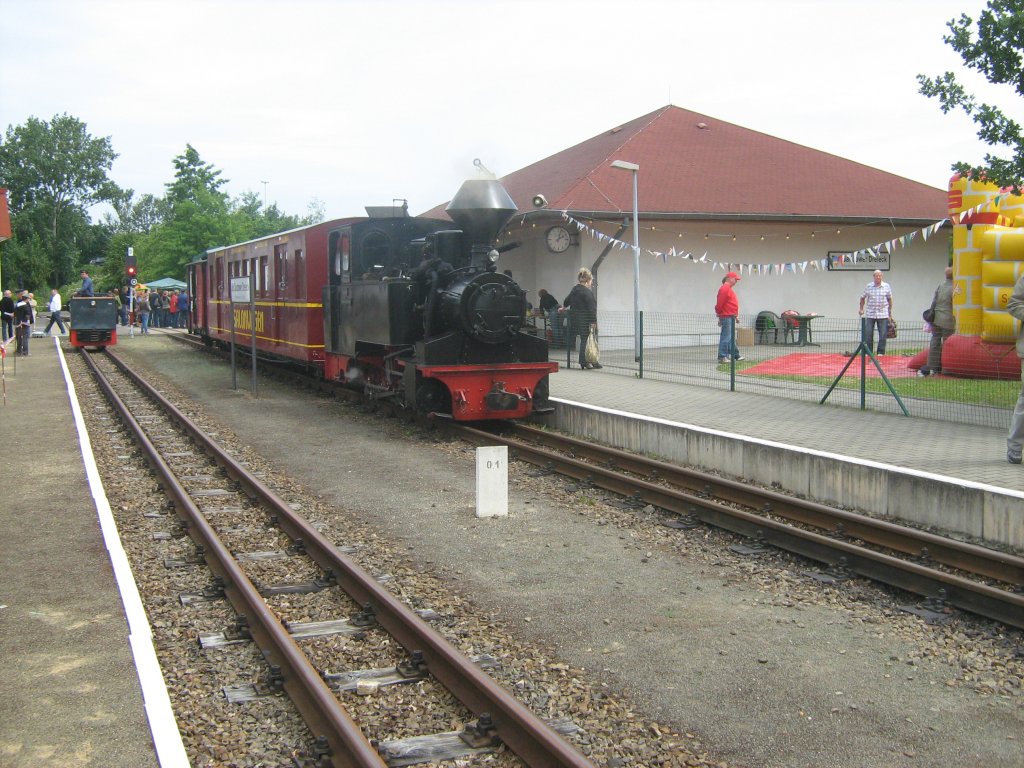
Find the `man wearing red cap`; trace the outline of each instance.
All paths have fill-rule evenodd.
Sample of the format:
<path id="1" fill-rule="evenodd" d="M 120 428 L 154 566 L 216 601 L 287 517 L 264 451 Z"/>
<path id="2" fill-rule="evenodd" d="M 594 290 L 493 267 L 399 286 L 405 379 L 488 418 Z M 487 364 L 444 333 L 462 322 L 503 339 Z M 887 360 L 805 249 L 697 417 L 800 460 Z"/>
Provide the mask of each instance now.
<path id="1" fill-rule="evenodd" d="M 738 313 L 738 299 L 733 287 L 741 278 L 736 272 L 728 272 L 722 280 L 722 284 L 718 292 L 715 310 L 721 330 L 718 355 L 718 363 L 726 363 L 732 360 L 743 360 L 735 343 L 735 324 Z"/>

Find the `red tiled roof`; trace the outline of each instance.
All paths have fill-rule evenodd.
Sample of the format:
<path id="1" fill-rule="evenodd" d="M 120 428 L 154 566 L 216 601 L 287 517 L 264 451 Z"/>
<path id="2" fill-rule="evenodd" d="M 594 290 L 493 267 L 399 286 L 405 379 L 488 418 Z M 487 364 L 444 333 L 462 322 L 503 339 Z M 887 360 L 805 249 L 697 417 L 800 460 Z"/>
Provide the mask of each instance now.
<path id="1" fill-rule="evenodd" d="M 501 180 L 521 211 L 532 210 L 533 195 L 544 194 L 551 209 L 584 212 L 632 212 L 632 174 L 609 166 L 616 159 L 639 164 L 639 209 L 642 214 L 700 214 L 756 217 L 773 216 L 854 217 L 936 220 L 946 217 L 946 191 L 913 181 L 871 167 L 674 106 L 668 106 L 603 133 L 506 176 Z"/>

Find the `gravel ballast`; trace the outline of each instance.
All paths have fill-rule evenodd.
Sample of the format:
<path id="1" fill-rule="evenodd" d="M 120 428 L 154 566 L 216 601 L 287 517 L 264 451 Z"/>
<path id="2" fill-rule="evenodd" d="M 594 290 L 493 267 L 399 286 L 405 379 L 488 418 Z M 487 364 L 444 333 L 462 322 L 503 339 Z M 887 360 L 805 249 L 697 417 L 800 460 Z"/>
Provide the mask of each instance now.
<path id="1" fill-rule="evenodd" d="M 807 564 L 776 554 L 751 559 L 729 552 L 733 538 L 702 527 L 682 532 L 661 526 L 656 511 L 621 509 L 605 493 L 575 489 L 568 480 L 539 476 L 534 468 L 514 462 L 510 470 L 510 517 L 480 520 L 474 517 L 474 451 L 393 419 L 363 414 L 349 405 L 262 379 L 258 398 L 232 388 L 229 366 L 155 334 L 124 341 L 117 350 L 129 362 L 158 372 L 251 450 L 314 494 L 320 503 L 358 518 L 425 572 L 434 574 L 488 617 L 546 655 L 549 664 L 578 668 L 592 686 L 620 697 L 645 720 L 644 731 L 656 741 L 661 730 L 677 732 L 710 760 L 737 766 L 918 766 L 951 765 L 1018 766 L 1024 763 L 1024 697 L 1021 690 L 1020 634 L 967 616 L 935 628 L 895 609 L 910 597 L 893 595 L 860 580 L 826 588 L 802 575 Z"/>

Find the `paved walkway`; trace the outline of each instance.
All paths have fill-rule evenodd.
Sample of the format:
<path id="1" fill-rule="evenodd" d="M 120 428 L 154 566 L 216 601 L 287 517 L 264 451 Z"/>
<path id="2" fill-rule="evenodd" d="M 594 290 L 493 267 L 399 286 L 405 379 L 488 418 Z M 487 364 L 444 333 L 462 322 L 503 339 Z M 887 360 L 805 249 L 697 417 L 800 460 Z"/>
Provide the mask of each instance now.
<path id="1" fill-rule="evenodd" d="M 1024 465 L 1011 465 L 1006 462 L 1006 430 L 927 419 L 749 393 L 729 391 L 648 379 L 637 379 L 605 369 L 590 371 L 563 370 L 551 377 L 551 394 L 555 397 L 776 442 L 890 464 L 982 484 L 1024 492 Z"/>
<path id="2" fill-rule="evenodd" d="M 129 623 L 112 568 L 112 558 L 128 565 L 117 539 L 105 541 L 98 519 L 110 514 L 101 488 L 90 487 L 88 476 L 92 453 L 81 445 L 58 351 L 53 338 L 32 338 L 29 357 L 6 356 L 1 365 L 5 401 L 0 401 L 0 486 L 4 492 L 0 511 L 0 561 L 3 565 L 0 599 L 0 765 L 10 768 L 49 766 L 157 766 L 148 714 L 160 720 L 158 695 L 148 688 L 144 703 L 135 656 L 145 659 L 148 624 Z M 188 764 L 179 741 L 167 752 L 164 766 Z M 178 734 L 172 722 L 164 729 Z"/>

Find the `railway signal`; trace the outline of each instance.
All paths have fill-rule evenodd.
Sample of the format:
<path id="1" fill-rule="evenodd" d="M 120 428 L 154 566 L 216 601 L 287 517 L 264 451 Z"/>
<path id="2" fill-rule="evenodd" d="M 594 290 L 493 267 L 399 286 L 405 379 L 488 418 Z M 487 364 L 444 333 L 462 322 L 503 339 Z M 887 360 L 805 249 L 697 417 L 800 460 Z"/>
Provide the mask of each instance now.
<path id="1" fill-rule="evenodd" d="M 138 267 L 135 261 L 135 248 L 129 248 L 127 257 L 125 255 L 125 273 L 133 286 L 135 285 L 136 275 L 135 273 L 138 271 Z"/>

